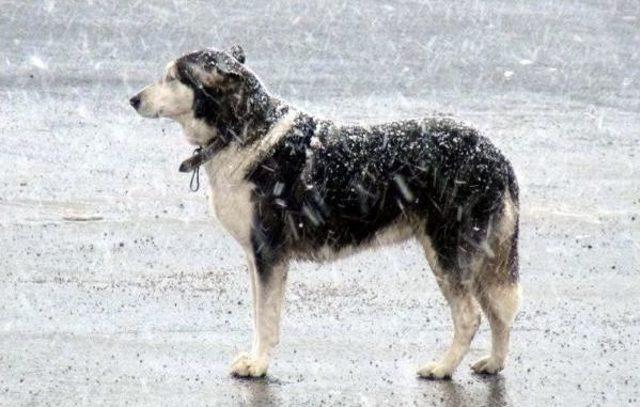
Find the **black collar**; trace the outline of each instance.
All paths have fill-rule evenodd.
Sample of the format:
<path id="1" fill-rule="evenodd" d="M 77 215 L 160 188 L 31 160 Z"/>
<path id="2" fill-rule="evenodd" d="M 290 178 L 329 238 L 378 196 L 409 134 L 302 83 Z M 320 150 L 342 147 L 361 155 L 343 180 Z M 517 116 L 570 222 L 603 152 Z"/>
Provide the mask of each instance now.
<path id="1" fill-rule="evenodd" d="M 216 137 L 204 146 L 201 146 L 195 149 L 192 156 L 182 162 L 179 168 L 179 171 L 185 173 L 194 171 L 200 167 L 203 164 L 208 161 L 227 144 L 221 137 Z"/>

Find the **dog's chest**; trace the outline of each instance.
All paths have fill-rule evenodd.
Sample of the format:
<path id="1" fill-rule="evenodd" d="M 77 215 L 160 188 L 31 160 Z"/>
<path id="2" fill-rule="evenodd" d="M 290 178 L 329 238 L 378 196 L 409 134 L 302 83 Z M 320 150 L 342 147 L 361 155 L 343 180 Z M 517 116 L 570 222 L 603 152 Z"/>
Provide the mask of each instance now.
<path id="1" fill-rule="evenodd" d="M 221 151 L 205 164 L 210 186 L 210 202 L 215 216 L 224 228 L 246 249 L 251 248 L 251 236 L 254 214 L 254 206 L 251 201 L 254 185 L 245 179 L 246 171 L 259 157 L 272 149 L 290 131 L 299 113 L 291 110 L 278 120 L 262 138 L 257 142 L 248 146 L 230 145 Z"/>
<path id="2" fill-rule="evenodd" d="M 244 179 L 243 157 L 234 150 L 222 151 L 222 152 L 205 165 L 210 187 L 210 204 L 215 216 L 221 225 L 244 247 L 250 247 L 251 241 L 251 226 L 253 218 L 253 207 L 251 200 L 253 185 Z"/>

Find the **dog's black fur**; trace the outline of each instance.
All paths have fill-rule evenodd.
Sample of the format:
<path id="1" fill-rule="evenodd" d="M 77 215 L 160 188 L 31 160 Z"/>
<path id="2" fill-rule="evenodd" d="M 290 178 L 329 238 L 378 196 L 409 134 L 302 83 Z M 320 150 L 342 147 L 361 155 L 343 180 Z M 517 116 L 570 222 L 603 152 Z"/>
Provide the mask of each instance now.
<path id="1" fill-rule="evenodd" d="M 254 194 L 255 210 L 253 245 L 261 263 L 275 263 L 292 253 L 301 258 L 311 258 L 324 246 L 336 251 L 370 242 L 378 232 L 397 223 L 409 223 L 412 228 L 421 229 L 428 235 L 443 267 L 450 272 L 456 272 L 460 257 L 470 257 L 479 250 L 496 215 L 500 213 L 505 192 L 509 192 L 514 203 L 518 203 L 518 187 L 512 167 L 490 141 L 471 128 L 447 119 L 414 120 L 373 126 L 341 126 L 302 113 L 297 119 L 294 127 L 269 154 L 251 168 L 245 177 L 256 186 Z M 178 60 L 179 79 L 193 89 L 195 116 L 218 128 L 228 143 L 244 144 L 255 142 L 289 109 L 282 102 L 268 94 L 257 78 L 225 54 L 195 52 Z M 219 66 L 220 81 L 210 87 L 190 71 L 193 64 Z M 511 278 L 517 280 L 517 233 L 513 240 Z"/>
<path id="2" fill-rule="evenodd" d="M 479 250 L 495 215 L 501 211 L 503 195 L 507 190 L 517 202 L 518 190 L 512 168 L 499 151 L 485 138 L 472 129 L 447 120 L 410 121 L 374 126 L 368 129 L 356 126 L 338 127 L 329 122 L 302 115 L 296 122 L 295 131 L 282 140 L 271 153 L 253 167 L 246 177 L 257 186 L 255 192 L 256 211 L 254 243 L 257 252 L 272 262 L 292 250 L 304 258 L 326 246 L 336 251 L 370 242 L 378 232 L 396 223 L 407 221 L 415 228 L 423 228 L 430 239 L 444 269 L 455 271 L 457 258 Z M 310 146 L 312 137 L 317 137 L 318 147 Z M 512 278 L 517 278 L 517 267 L 512 267 Z M 314 151 L 310 159 L 308 150 Z"/>
<path id="3" fill-rule="evenodd" d="M 340 125 L 302 113 L 269 94 L 255 74 L 244 65 L 245 55 L 239 46 L 227 51 L 208 49 L 188 54 L 176 60 L 166 74 L 171 76 L 132 98 L 131 104 L 148 117 L 158 117 L 165 107 L 152 96 L 159 93 L 194 95 L 186 104 L 191 117 L 173 116 L 200 145 L 214 142 L 221 159 L 213 158 L 207 171 L 212 187 L 214 210 L 217 202 L 227 227 L 247 252 L 252 278 L 257 333 L 251 355 L 242 355 L 231 368 L 235 375 L 250 376 L 265 374 L 269 349 L 277 343 L 281 298 L 289 259 L 326 260 L 389 238 L 396 242 L 414 236 L 421 244 L 452 310 L 455 330 L 454 342 L 440 362 L 426 365 L 417 374 L 432 378 L 450 377 L 467 350 L 480 321 L 479 303 L 490 322 L 493 334 L 492 354 L 471 367 L 478 373 L 495 373 L 503 369 L 508 349 L 509 329 L 519 303 L 517 251 L 518 231 L 518 187 L 512 166 L 491 142 L 474 129 L 448 119 L 433 118 L 367 126 Z M 191 90 L 177 92 L 169 82 L 177 79 Z M 240 206 L 247 219 L 236 219 L 236 208 Z M 235 164 L 243 172 L 223 172 Z M 240 187 L 225 187 L 226 177 Z M 174 109 L 184 116 L 185 107 Z"/>

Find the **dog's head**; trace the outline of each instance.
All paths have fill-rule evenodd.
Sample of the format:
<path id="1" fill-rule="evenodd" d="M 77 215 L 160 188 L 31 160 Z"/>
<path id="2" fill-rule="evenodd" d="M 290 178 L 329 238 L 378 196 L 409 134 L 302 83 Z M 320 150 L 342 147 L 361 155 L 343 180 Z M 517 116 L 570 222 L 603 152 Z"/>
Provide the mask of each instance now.
<path id="1" fill-rule="evenodd" d="M 205 49 L 189 53 L 169 63 L 162 78 L 158 81 L 146 87 L 130 99 L 130 103 L 141 116 L 150 118 L 167 117 L 182 124 L 188 139 L 194 144 L 203 145 L 218 135 L 223 127 L 235 134 L 240 123 L 247 118 L 256 102 L 264 99 L 262 86 L 256 76 L 244 66 L 245 54 L 240 46 L 236 45 L 226 50 Z"/>

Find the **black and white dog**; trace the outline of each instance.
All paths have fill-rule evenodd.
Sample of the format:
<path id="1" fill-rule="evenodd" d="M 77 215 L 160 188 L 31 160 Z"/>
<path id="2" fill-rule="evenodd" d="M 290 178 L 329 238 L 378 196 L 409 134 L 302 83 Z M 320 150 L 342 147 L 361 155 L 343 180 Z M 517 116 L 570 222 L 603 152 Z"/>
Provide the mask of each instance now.
<path id="1" fill-rule="evenodd" d="M 255 74 L 245 66 L 245 54 L 238 45 L 226 50 L 207 49 L 190 53 L 169 64 L 163 77 L 131 98 L 130 102 L 140 115 L 151 118 L 166 117 L 180 123 L 190 143 L 201 147 L 199 154 L 183 163 L 183 171 L 193 170 L 202 164 L 208 175 L 211 205 L 218 220 L 244 249 L 250 271 L 253 300 L 254 332 L 251 352 L 238 356 L 230 369 L 236 376 L 261 376 L 266 373 L 271 350 L 279 341 L 279 329 L 288 263 L 292 260 L 325 261 L 379 244 L 394 243 L 414 237 L 423 248 L 427 260 L 451 309 L 454 328 L 453 343 L 439 361 L 421 366 L 417 375 L 428 378 L 449 378 L 463 358 L 480 323 L 480 308 L 488 319 L 492 334 L 492 352 L 471 366 L 476 373 L 496 374 L 504 367 L 508 349 L 510 327 L 519 305 L 520 289 L 518 282 L 518 187 L 511 165 L 492 144 L 475 130 L 446 119 L 410 120 L 369 126 L 341 125 L 303 113 L 270 94 Z"/>

